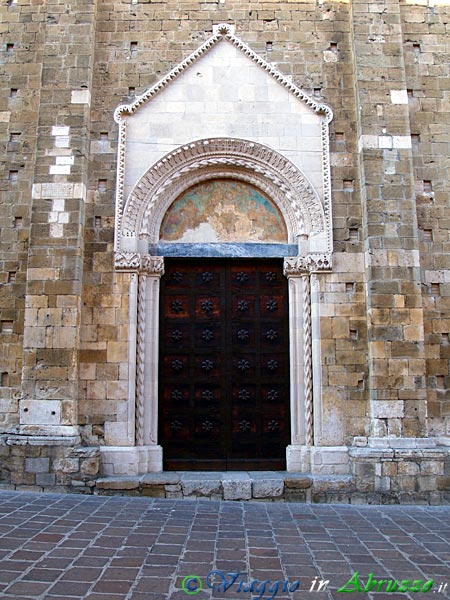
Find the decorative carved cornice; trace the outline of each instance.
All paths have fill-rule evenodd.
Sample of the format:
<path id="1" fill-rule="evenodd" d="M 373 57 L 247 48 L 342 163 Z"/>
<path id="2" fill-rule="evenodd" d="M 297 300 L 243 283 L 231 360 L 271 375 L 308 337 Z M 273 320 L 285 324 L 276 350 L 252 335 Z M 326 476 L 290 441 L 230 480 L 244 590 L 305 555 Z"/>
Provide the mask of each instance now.
<path id="1" fill-rule="evenodd" d="M 141 260 L 141 264 L 140 273 L 149 276 L 162 276 L 164 273 L 164 258 L 159 256 L 142 255 Z"/>
<path id="2" fill-rule="evenodd" d="M 144 275 L 156 275 L 160 276 L 164 274 L 164 257 L 145 255 L 140 255 L 139 253 L 125 252 L 115 252 L 115 268 L 117 271 L 132 272 L 138 272 Z"/>
<path id="3" fill-rule="evenodd" d="M 116 252 L 114 257 L 115 261 L 115 270 L 119 271 L 132 272 L 139 270 L 141 263 L 141 258 L 140 254 L 131 252 Z"/>
<path id="4" fill-rule="evenodd" d="M 289 257 L 284 259 L 284 273 L 286 277 L 300 275 L 307 273 L 332 271 L 332 254 L 321 254 L 315 253 L 313 254 L 309 254 L 305 256 Z"/>
<path id="5" fill-rule="evenodd" d="M 189 56 L 168 73 L 166 76 L 140 96 L 131 104 L 118 106 L 114 114 L 115 122 L 120 123 L 123 118 L 134 113 L 143 105 L 157 94 L 178 77 L 219 42 L 225 39 L 232 44 L 258 65 L 279 83 L 287 89 L 312 110 L 317 113 L 324 115 L 327 122 L 331 122 L 333 115 L 331 108 L 324 104 L 316 101 L 293 83 L 290 78 L 284 75 L 269 63 L 259 56 L 248 46 L 241 40 L 233 34 L 232 29 L 227 23 L 217 25 L 215 29 L 215 33 L 202 45 Z"/>

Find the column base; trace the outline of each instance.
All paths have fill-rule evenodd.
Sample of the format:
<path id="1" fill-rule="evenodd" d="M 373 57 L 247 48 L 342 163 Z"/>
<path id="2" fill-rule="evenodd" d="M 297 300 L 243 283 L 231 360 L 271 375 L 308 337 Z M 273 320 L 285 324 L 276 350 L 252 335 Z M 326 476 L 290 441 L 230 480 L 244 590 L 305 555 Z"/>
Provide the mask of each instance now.
<path id="1" fill-rule="evenodd" d="M 347 446 L 308 446 L 301 445 L 297 446 L 287 446 L 287 471 L 291 472 L 310 473 L 314 475 L 347 475 L 350 473 L 349 450 Z"/>
<path id="2" fill-rule="evenodd" d="M 287 471 L 293 473 L 297 472 L 302 473 L 310 473 L 311 461 L 311 446 L 299 445 L 289 445 L 286 449 L 286 467 Z"/>
<path id="3" fill-rule="evenodd" d="M 136 475 L 162 471 L 162 448 L 159 444 L 150 446 L 137 446 L 133 447 L 117 446 L 104 446 L 100 447 L 101 459 L 101 471 L 102 475 L 110 476 L 119 475 Z"/>

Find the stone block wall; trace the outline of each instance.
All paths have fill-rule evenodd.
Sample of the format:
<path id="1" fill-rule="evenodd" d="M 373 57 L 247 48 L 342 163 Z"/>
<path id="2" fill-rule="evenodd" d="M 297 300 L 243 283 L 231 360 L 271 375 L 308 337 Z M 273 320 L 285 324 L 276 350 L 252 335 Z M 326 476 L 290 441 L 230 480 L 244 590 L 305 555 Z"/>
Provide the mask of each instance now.
<path id="1" fill-rule="evenodd" d="M 61 492 L 68 491 L 79 493 L 92 493 L 99 474 L 100 464 L 100 453 L 98 447 L 73 447 L 58 440 L 47 439 L 45 443 L 40 440 L 30 438 L 26 440 L 22 437 L 1 436 L 0 455 L 2 459 L 2 469 L 0 475 L 0 489 L 25 489 L 29 491 Z"/>
<path id="2" fill-rule="evenodd" d="M 331 447 L 354 444 L 355 439 L 369 436 L 446 437 L 450 435 L 450 286 L 449 239 L 450 223 L 448 165 L 450 150 L 449 4 L 432 0 L 332 1 L 312 0 L 218 1 L 76 0 L 69 11 L 65 2 L 7 0 L 0 6 L 3 59 L 0 101 L 1 208 L 0 227 L 0 432 L 5 435 L 1 449 L 3 480 L 9 485 L 68 485 L 62 460 L 80 460 L 67 448 L 7 444 L 8 436 L 19 434 L 60 435 L 66 430 L 85 446 L 134 446 L 134 414 L 130 407 L 134 374 L 129 372 L 129 358 L 137 344 L 130 330 L 130 284 L 135 274 L 113 272 L 113 250 L 118 128 L 111 115 L 118 104 L 131 102 L 211 36 L 214 23 L 234 23 L 238 37 L 310 95 L 331 105 L 334 113 L 330 134 L 334 251 L 334 270 L 312 281 L 313 307 L 320 317 L 320 351 L 313 357 L 316 374 L 321 371 L 320 418 L 316 418 L 316 443 Z M 449 469 L 443 457 L 412 455 L 407 459 L 395 450 L 388 456 L 349 454 L 357 486 L 369 493 L 426 492 L 447 490 Z M 428 479 L 412 483 L 417 474 Z"/>
<path id="3" fill-rule="evenodd" d="M 448 207 L 450 200 L 450 185 L 448 177 L 448 159 L 450 147 L 450 135 L 448 127 L 450 116 L 449 54 L 450 12 L 449 6 L 425 5 L 416 2 L 414 6 L 401 5 L 407 93 L 413 152 L 413 166 L 418 220 L 425 335 L 426 383 L 428 404 L 429 430 L 431 435 L 448 435 L 450 431 L 449 394 L 449 365 L 450 351 L 449 338 L 450 324 L 448 311 L 450 306 L 450 259 Z"/>
<path id="4" fill-rule="evenodd" d="M 115 343 L 119 329 L 111 326 L 107 332 L 108 340 L 101 339 L 96 316 L 100 294 L 108 301 L 115 298 L 121 276 L 111 274 L 115 181 L 115 153 L 117 149 L 117 129 L 110 117 L 119 102 L 131 102 L 192 52 L 212 34 L 214 24 L 225 22 L 236 24 L 236 34 L 254 50 L 312 96 L 331 105 L 335 116 L 331 124 L 331 152 L 334 236 L 337 255 L 335 271 L 321 280 L 318 292 L 321 301 L 323 389 L 324 412 L 328 416 L 317 435 L 332 445 L 351 441 L 353 436 L 368 434 L 369 420 L 365 410 L 367 399 L 365 342 L 366 338 L 365 314 L 363 241 L 361 235 L 362 212 L 359 194 L 356 113 L 352 82 L 353 72 L 349 5 L 340 2 L 322 3 L 309 2 L 247 2 L 205 3 L 103 2 L 98 6 L 95 57 L 95 83 L 92 99 L 90 190 L 86 207 L 86 265 L 84 291 L 82 339 L 82 356 L 89 356 L 92 361 L 86 371 L 81 414 L 86 434 L 98 425 L 106 428 L 107 443 L 116 443 L 126 438 L 125 397 L 115 398 L 107 393 L 111 375 L 118 367 L 125 380 L 128 375 L 126 360 L 119 364 L 109 359 L 105 352 L 107 344 Z M 341 414 L 345 405 L 345 418 L 337 420 L 331 417 L 337 409 Z M 125 299 L 129 289 L 123 284 Z M 95 351 L 100 359 L 96 364 Z"/>
<path id="5" fill-rule="evenodd" d="M 46 13 L 43 2 L 36 2 L 31 5 L 3 2 L 0 8 L 1 19 L 0 28 L 2 36 L 2 71 L 0 101 L 0 136 L 1 144 L 0 193 L 1 197 L 0 238 L 0 431 L 6 431 L 19 422 L 19 400 L 21 392 L 25 295 L 27 275 L 29 236 L 32 203 L 31 184 L 34 178 L 34 164 L 37 142 L 36 134 L 41 92 L 41 67 L 43 57 Z"/>

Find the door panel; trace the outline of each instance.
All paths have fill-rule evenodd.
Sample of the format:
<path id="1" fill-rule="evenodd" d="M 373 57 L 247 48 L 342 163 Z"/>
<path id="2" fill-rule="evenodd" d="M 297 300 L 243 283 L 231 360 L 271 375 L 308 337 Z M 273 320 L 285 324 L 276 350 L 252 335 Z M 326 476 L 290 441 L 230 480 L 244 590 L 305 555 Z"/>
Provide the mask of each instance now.
<path id="1" fill-rule="evenodd" d="M 161 282 L 159 406 L 160 442 L 163 448 L 165 470 L 237 470 L 285 469 L 285 450 L 290 441 L 289 412 L 289 374 L 287 282 L 282 273 L 282 262 L 277 260 L 213 260 L 166 259 L 166 273 Z"/>

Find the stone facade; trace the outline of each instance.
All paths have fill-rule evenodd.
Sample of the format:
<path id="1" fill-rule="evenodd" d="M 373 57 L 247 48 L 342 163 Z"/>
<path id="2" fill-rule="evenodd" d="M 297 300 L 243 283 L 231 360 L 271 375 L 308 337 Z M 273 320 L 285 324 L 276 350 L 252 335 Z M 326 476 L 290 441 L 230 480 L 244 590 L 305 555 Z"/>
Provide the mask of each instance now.
<path id="1" fill-rule="evenodd" d="M 3 72 L 0 117 L 2 164 L 0 364 L 0 485 L 81 491 L 154 489 L 156 494 L 240 498 L 245 490 L 255 498 L 389 502 L 448 502 L 450 498 L 450 244 L 450 192 L 447 174 L 450 150 L 449 3 L 436 0 L 328 1 L 233 1 L 73 0 L 70 11 L 62 0 L 8 1 L 1 6 Z M 176 194 L 206 175 L 215 159 L 227 176 L 249 178 L 275 201 L 285 216 L 291 242 L 298 243 L 298 256 L 285 259 L 291 302 L 292 444 L 287 449 L 290 478 L 273 486 L 256 480 L 242 487 L 225 478 L 208 493 L 182 486 L 179 479 L 142 484 L 148 472 L 160 470 L 163 450 L 157 441 L 158 291 L 165 261 L 149 254 L 147 246 Z M 229 140 L 215 155 L 187 156 L 198 140 Z M 160 160 L 172 165 L 184 151 L 183 176 L 174 167 L 160 186 L 151 187 Z M 235 73 L 221 92 L 214 77 L 220 70 L 222 82 L 231 60 L 247 69 L 247 80 L 237 81 Z M 108 478 L 135 475 L 134 484 L 109 483 Z M 235 158 L 236 140 L 253 143 Z M 285 164 L 301 175 L 280 178 Z M 301 195 L 301 177 L 310 184 L 310 196 Z M 294 474 L 304 476 L 298 494 Z"/>

